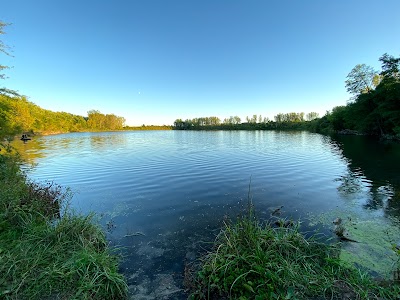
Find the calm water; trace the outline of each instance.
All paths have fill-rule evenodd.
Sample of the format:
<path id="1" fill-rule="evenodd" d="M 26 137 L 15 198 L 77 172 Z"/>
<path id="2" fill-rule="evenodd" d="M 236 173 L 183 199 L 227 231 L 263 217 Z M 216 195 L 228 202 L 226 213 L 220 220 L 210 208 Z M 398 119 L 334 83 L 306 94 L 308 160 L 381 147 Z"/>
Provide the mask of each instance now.
<path id="1" fill-rule="evenodd" d="M 388 225 L 399 217 L 400 163 L 400 144 L 382 143 L 364 137 L 348 136 L 334 138 L 306 132 L 238 131 L 195 132 L 191 131 L 134 131 L 136 132 L 78 133 L 36 138 L 26 144 L 18 143 L 17 147 L 34 167 L 28 171 L 29 177 L 38 181 L 52 181 L 71 188 L 74 194 L 71 203 L 72 208 L 85 213 L 91 211 L 98 213 L 99 221 L 108 231 L 108 237 L 113 245 L 123 246 L 124 259 L 122 267 L 129 280 L 131 294 L 138 299 L 184 299 L 182 280 L 184 262 L 193 260 L 203 249 L 209 248 L 209 244 L 218 232 L 224 218 L 236 216 L 247 199 L 250 179 L 252 198 L 261 219 L 268 219 L 275 208 L 283 205 L 281 217 L 305 220 L 343 209 L 358 217 L 373 218 Z M 321 231 L 331 235 L 328 221 L 320 226 Z M 303 221 L 304 231 L 315 225 Z"/>

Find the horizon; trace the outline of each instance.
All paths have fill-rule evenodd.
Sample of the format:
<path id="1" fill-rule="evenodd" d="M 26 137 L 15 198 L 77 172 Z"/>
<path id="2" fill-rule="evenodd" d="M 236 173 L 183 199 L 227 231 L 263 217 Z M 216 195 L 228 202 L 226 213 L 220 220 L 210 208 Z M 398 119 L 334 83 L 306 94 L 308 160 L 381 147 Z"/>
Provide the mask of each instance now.
<path id="1" fill-rule="evenodd" d="M 28 100 L 45 109 L 86 116 L 88 111 L 94 109 L 104 114 L 114 114 L 125 118 L 127 126 L 156 125 L 173 125 L 174 120 L 216 116 L 222 119 L 238 115 L 242 120 L 255 114 L 271 119 L 279 113 L 300 112 L 317 112 L 321 117 L 335 106 L 345 105 L 350 97 L 345 88 L 346 76 L 355 65 L 364 63 L 380 71 L 379 57 L 385 53 L 399 55 L 400 40 L 392 38 L 400 35 L 400 29 L 396 23 L 400 2 L 394 0 L 376 1 L 362 1 L 322 3 L 316 0 L 299 3 L 291 1 L 272 2 L 256 1 L 245 3 L 235 1 L 203 2 L 167 1 L 138 2 L 121 1 L 117 3 L 92 1 L 79 2 L 75 0 L 58 2 L 47 0 L 33 2 L 24 0 L 5 0 L 0 13 L 0 20 L 10 24 L 1 39 L 11 48 L 13 57 L 2 56 L 2 64 L 13 67 L 5 72 L 9 78 L 1 83 L 5 86 L 27 96 Z"/>

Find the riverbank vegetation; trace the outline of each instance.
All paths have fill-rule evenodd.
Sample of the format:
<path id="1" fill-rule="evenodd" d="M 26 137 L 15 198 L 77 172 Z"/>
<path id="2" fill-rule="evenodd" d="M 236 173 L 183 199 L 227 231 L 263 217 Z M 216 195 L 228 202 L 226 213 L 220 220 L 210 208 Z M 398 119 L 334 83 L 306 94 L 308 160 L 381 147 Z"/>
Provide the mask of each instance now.
<path id="1" fill-rule="evenodd" d="M 278 222 L 277 226 L 270 224 L 262 224 L 255 217 L 253 208 L 250 202 L 247 212 L 234 223 L 226 222 L 224 227 L 219 234 L 213 246 L 212 250 L 203 257 L 196 273 L 186 270 L 186 285 L 192 291 L 191 299 L 396 299 L 400 293 L 400 285 L 394 282 L 390 284 L 375 281 L 367 274 L 351 265 L 346 264 L 339 259 L 340 245 L 323 243 L 314 236 L 306 239 L 299 231 L 298 224 L 288 221 Z"/>
<path id="2" fill-rule="evenodd" d="M 125 122 L 125 118 L 110 114 L 103 114 L 95 109 L 88 112 L 88 117 L 84 117 L 64 112 L 55 112 L 44 109 L 27 100 L 25 96 L 19 96 L 4 94 L 0 94 L 0 128 L 3 132 L 7 132 L 11 136 L 25 132 L 48 134 L 51 133 L 60 133 L 86 131 L 95 131 L 122 130 Z"/>
<path id="3" fill-rule="evenodd" d="M 42 185 L 31 182 L 21 173 L 18 161 L 15 155 L 9 147 L 3 144 L 0 148 L 0 293 L 0 299 L 127 299 L 127 286 L 124 278 L 118 271 L 118 260 L 109 247 L 104 234 L 100 227 L 94 223 L 93 215 L 83 216 L 71 212 L 66 206 L 68 199 L 68 191 L 52 183 Z"/>

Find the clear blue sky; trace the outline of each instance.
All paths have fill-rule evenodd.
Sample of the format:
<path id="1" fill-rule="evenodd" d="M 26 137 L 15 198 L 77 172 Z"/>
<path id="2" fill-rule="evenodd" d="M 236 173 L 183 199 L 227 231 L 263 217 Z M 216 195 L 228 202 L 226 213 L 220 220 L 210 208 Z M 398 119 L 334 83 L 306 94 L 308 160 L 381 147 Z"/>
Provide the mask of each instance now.
<path id="1" fill-rule="evenodd" d="M 344 105 L 349 97 L 344 86 L 345 77 L 356 64 L 364 63 L 380 70 L 379 57 L 386 52 L 395 56 L 400 55 L 400 0 L 338 0 L 214 1 L 87 0 L 0 0 L 0 20 L 13 24 L 6 29 L 7 34 L 2 36 L 3 41 L 12 47 L 14 58 L 0 55 L 1 63 L 14 67 L 6 73 L 9 78 L 0 84 L 28 96 L 29 100 L 44 108 L 56 111 L 63 111 L 86 116 L 89 109 L 96 109 L 104 113 L 112 113 L 125 117 L 128 125 L 153 124 L 172 124 L 176 118 L 189 118 L 214 115 L 222 118 L 237 115 L 243 119 L 256 113 L 271 118 L 278 113 L 318 111 L 320 115 L 338 105 Z"/>

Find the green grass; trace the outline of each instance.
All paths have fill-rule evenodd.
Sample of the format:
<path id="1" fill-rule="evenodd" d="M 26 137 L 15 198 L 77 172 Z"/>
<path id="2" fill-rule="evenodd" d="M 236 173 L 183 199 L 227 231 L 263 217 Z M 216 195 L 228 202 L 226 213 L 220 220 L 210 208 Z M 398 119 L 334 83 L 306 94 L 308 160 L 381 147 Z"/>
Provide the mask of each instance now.
<path id="1" fill-rule="evenodd" d="M 84 216 L 74 214 L 65 208 L 60 216 L 61 209 L 68 196 L 67 192 L 55 184 L 41 185 L 28 182 L 20 170 L 16 156 L 10 153 L 3 148 L 0 157 L 0 299 L 127 299 L 127 287 L 125 279 L 118 271 L 118 261 L 109 248 L 103 232 L 93 219 L 93 215 Z"/>
<path id="2" fill-rule="evenodd" d="M 288 227 L 273 227 L 268 224 L 262 225 L 254 216 L 253 205 L 249 205 L 248 212 L 233 224 L 227 223 L 218 236 L 211 251 L 201 259 L 199 270 L 189 281 L 192 289 L 191 299 L 396 299 L 400 293 L 400 285 L 380 286 L 366 274 L 350 265 L 343 263 L 339 258 L 340 249 L 338 245 L 330 245 L 320 242 L 316 237 L 306 238 L 299 231 L 298 224 Z M 346 295 L 351 298 L 341 298 Z"/>

